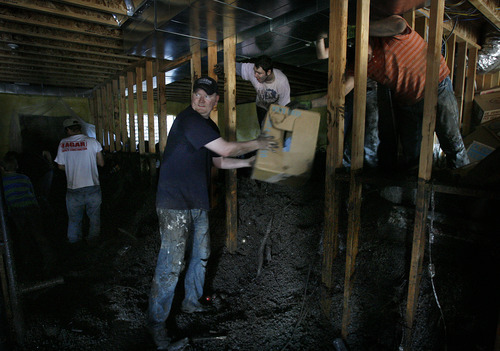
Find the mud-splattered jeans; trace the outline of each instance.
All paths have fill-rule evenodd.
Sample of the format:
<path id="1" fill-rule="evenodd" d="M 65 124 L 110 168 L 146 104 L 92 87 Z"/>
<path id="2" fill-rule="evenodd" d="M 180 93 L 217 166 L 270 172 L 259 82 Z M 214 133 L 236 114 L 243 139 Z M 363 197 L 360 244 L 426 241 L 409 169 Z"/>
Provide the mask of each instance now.
<path id="1" fill-rule="evenodd" d="M 183 270 L 186 254 L 190 257 L 185 277 L 185 295 L 183 304 L 197 304 L 203 293 L 206 267 L 210 252 L 210 244 L 208 212 L 204 210 L 174 210 L 157 208 L 157 213 L 159 220 L 159 226 L 161 238 L 161 244 L 149 299 L 148 318 L 148 323 L 150 327 L 162 326 L 168 317 L 170 312 L 175 290 L 180 274 Z"/>
<path id="2" fill-rule="evenodd" d="M 457 168 L 468 164 L 469 160 L 465 148 L 458 124 L 458 118 L 459 114 L 457 102 L 453 90 L 450 78 L 446 77 L 439 85 L 438 90 L 438 97 L 436 121 L 435 129 L 441 148 L 446 155 L 446 161 L 449 168 Z M 406 163 L 410 166 L 418 164 L 422 135 L 422 127 L 424 103 L 423 100 L 413 105 L 407 106 L 395 105 L 395 113 L 398 120 L 398 127 L 400 135 Z"/>
<path id="3" fill-rule="evenodd" d="M 66 198 L 66 202 L 68 217 L 68 230 L 67 234 L 69 243 L 76 243 L 82 239 L 82 223 L 84 212 L 86 212 L 89 219 L 89 229 L 88 240 L 99 236 L 100 232 L 100 210 L 102 199 L 100 185 L 92 186 L 75 189 L 67 189 Z"/>

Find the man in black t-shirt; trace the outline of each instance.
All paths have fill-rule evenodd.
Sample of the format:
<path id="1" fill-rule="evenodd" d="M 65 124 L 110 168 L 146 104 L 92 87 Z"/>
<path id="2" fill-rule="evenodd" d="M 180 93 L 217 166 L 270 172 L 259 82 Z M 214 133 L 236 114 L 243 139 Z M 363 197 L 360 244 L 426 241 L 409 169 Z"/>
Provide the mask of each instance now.
<path id="1" fill-rule="evenodd" d="M 189 257 L 185 279 L 185 295 L 181 308 L 184 313 L 205 312 L 207 308 L 199 302 L 203 292 L 206 266 L 210 253 L 208 213 L 209 209 L 209 187 L 210 171 L 212 164 L 218 168 L 227 169 L 250 167 L 253 163 L 255 158 L 244 159 L 232 158 L 259 149 L 270 149 L 276 147 L 276 143 L 266 135 L 247 142 L 228 142 L 221 137 L 217 126 L 208 116 L 219 100 L 216 81 L 207 77 L 201 77 L 194 83 L 190 106 L 180 113 L 175 120 L 169 134 L 160 169 L 156 203 L 161 239 L 161 245 L 149 300 L 148 325 L 159 350 L 167 349 L 171 343 L 164 324 L 169 314 L 179 276 L 184 267 L 186 253 Z"/>

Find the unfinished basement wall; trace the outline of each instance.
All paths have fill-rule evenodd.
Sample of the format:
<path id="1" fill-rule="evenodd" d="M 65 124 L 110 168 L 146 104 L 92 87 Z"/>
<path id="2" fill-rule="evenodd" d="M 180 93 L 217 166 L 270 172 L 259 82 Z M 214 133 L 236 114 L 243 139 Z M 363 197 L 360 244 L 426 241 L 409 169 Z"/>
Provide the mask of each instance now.
<path id="1" fill-rule="evenodd" d="M 11 143 L 11 138 L 15 138 L 15 134 L 20 132 L 15 124 L 13 125 L 12 121 L 18 119 L 19 115 L 27 114 L 44 116 L 65 117 L 75 114 L 88 123 L 94 123 L 93 118 L 90 113 L 88 98 L 66 97 L 38 96 L 6 94 L 0 94 L 0 106 L 2 106 L 2 113 L 0 117 L 0 155 L 2 156 L 11 149 L 17 147 Z"/>

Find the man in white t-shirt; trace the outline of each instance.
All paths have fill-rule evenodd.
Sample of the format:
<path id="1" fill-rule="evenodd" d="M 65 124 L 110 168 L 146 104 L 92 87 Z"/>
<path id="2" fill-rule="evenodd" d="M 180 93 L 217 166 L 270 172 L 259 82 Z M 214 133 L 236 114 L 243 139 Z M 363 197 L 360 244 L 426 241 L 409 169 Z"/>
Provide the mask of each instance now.
<path id="1" fill-rule="evenodd" d="M 104 158 L 102 154 L 102 147 L 96 139 L 87 136 L 82 133 L 82 126 L 78 119 L 73 118 L 64 120 L 63 125 L 68 137 L 61 140 L 55 161 L 58 165 L 58 168 L 65 171 L 67 182 L 66 202 L 68 217 L 68 230 L 67 234 L 69 243 L 75 243 L 82 240 L 82 220 L 85 211 L 89 219 L 89 232 L 87 240 L 96 239 L 100 233 L 100 216 L 101 194 L 98 171 L 97 166 L 104 167 Z"/>
<path id="2" fill-rule="evenodd" d="M 276 104 L 284 106 L 290 103 L 290 86 L 287 78 L 281 70 L 273 68 L 273 64 L 272 59 L 268 56 L 264 55 L 256 58 L 253 63 L 236 63 L 236 74 L 251 82 L 257 92 L 256 101 L 257 114 L 259 126 L 262 126 L 263 121 L 271 104 Z M 223 74 L 223 67 L 220 65 L 216 65 L 214 70 L 216 74 Z"/>

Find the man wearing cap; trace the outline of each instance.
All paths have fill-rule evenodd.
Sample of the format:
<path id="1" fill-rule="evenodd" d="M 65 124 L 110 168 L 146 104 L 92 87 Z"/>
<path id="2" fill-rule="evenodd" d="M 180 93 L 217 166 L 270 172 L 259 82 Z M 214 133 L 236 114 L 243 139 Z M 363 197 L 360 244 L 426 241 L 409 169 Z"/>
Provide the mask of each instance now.
<path id="1" fill-rule="evenodd" d="M 181 272 L 185 264 L 185 254 L 189 257 L 184 283 L 185 293 L 181 308 L 184 313 L 205 312 L 207 308 L 199 302 L 203 292 L 206 267 L 210 253 L 208 212 L 210 208 L 209 201 L 209 186 L 211 165 L 223 169 L 231 169 L 249 167 L 253 164 L 255 157 L 245 159 L 231 158 L 260 149 L 271 149 L 277 146 L 271 137 L 261 136 L 251 141 L 239 142 L 229 142 L 223 139 L 216 124 L 209 118 L 210 113 L 219 101 L 217 82 L 210 77 L 202 77 L 195 81 L 191 98 L 191 104 L 176 117 L 169 134 L 160 169 L 156 200 L 156 204 L 161 240 L 161 245 L 149 299 L 148 318 L 148 325 L 158 348 L 162 350 L 169 349 L 170 339 L 165 328 L 165 323 L 170 312 L 175 289 Z"/>
<path id="2" fill-rule="evenodd" d="M 65 171 L 67 182 L 66 202 L 68 217 L 68 229 L 67 234 L 69 243 L 75 243 L 82 240 L 82 221 L 85 210 L 89 219 L 89 232 L 87 240 L 96 239 L 100 233 L 100 215 L 101 193 L 97 166 L 104 167 L 104 159 L 102 153 L 102 148 L 100 144 L 96 139 L 89 137 L 82 133 L 82 127 L 80 121 L 74 118 L 64 120 L 63 125 L 68 137 L 61 140 L 55 161 L 58 165 L 58 168 Z"/>

